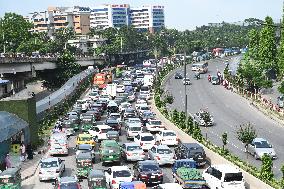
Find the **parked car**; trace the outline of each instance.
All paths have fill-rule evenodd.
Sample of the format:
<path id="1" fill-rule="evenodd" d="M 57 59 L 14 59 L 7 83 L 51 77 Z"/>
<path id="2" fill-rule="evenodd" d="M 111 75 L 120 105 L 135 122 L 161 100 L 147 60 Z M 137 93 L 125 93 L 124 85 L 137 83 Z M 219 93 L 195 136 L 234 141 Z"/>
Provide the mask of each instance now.
<path id="1" fill-rule="evenodd" d="M 135 164 L 133 168 L 134 170 L 134 176 L 136 179 L 141 181 L 145 183 L 146 185 L 151 184 L 159 184 L 163 183 L 163 173 L 157 162 L 150 160 L 147 160 L 143 161 L 139 161 Z"/>
<path id="2" fill-rule="evenodd" d="M 143 150 L 140 145 L 140 144 L 132 142 L 133 143 L 125 143 L 123 144 L 121 150 L 122 148 L 122 158 L 123 158 L 127 161 L 135 161 L 144 160 L 148 157 Z"/>
<path id="3" fill-rule="evenodd" d="M 175 146 L 178 145 L 179 140 L 175 131 L 171 130 L 163 130 L 159 132 L 155 135 L 156 142 L 159 144 L 171 146 Z"/>
<path id="4" fill-rule="evenodd" d="M 127 166 L 113 166 L 109 168 L 105 171 L 106 182 L 109 187 L 110 185 L 110 189 L 119 189 L 119 184 L 123 182 L 130 182 L 133 180 L 133 176 L 130 170 Z"/>
<path id="5" fill-rule="evenodd" d="M 40 161 L 39 170 L 39 181 L 48 180 L 52 180 L 56 179 L 62 175 L 65 170 L 65 165 L 63 160 L 59 158 L 55 157 L 51 157 L 53 158 L 47 158 L 43 159 Z"/>
<path id="6" fill-rule="evenodd" d="M 143 150 L 148 150 L 152 148 L 155 144 L 155 139 L 152 134 L 148 133 L 143 133 L 136 135 L 134 138 L 134 142 L 139 143 Z"/>
<path id="7" fill-rule="evenodd" d="M 204 171 L 202 175 L 203 177 L 206 181 L 207 185 L 211 188 L 230 188 L 241 189 L 245 189 L 245 183 L 242 172 L 237 168 L 231 165 L 225 164 L 221 165 L 212 165 L 206 169 Z"/>
<path id="8" fill-rule="evenodd" d="M 56 180 L 53 184 L 54 185 L 54 189 L 81 189 L 81 186 L 78 179 L 76 178 L 78 177 L 72 176 L 68 176 L 64 177 L 61 177 Z"/>
<path id="9" fill-rule="evenodd" d="M 191 159 L 191 158 L 196 161 L 198 167 L 199 166 L 204 166 L 206 163 L 206 155 L 204 150 L 202 146 L 201 146 L 197 143 L 185 143 L 179 142 L 178 146 L 175 149 L 175 154 L 177 159 Z"/>
<path id="10" fill-rule="evenodd" d="M 148 152 L 149 157 L 151 160 L 155 160 L 159 165 L 171 164 L 172 165 L 175 161 L 175 155 L 173 151 L 166 145 L 156 145 L 152 147 Z"/>
<path id="11" fill-rule="evenodd" d="M 251 144 L 248 144 L 247 149 L 247 153 L 248 153 L 254 156 L 255 159 L 261 159 L 265 153 L 266 154 L 268 155 L 273 159 L 277 159 L 277 156 L 275 151 L 272 146 L 266 139 L 260 138 L 255 138 L 252 142 Z"/>

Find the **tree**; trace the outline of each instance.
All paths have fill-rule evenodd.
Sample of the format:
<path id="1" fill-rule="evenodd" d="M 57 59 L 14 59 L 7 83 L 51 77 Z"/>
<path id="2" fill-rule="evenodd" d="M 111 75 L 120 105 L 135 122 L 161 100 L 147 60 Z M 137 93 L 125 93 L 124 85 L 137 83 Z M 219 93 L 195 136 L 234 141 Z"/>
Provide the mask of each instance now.
<path id="1" fill-rule="evenodd" d="M 282 33 L 280 40 L 280 45 L 278 49 L 278 63 L 279 73 L 282 78 L 284 74 L 284 35 L 283 37 L 284 31 L 284 5 L 283 7 L 283 13 L 281 27 L 281 35 Z"/>
<path id="2" fill-rule="evenodd" d="M 0 36 L 1 36 L 0 40 L 0 44 L 4 44 L 5 44 L 6 48 L 6 52 L 11 52 L 15 53 L 20 44 L 24 42 L 29 41 L 32 36 L 30 32 L 33 26 L 33 24 L 26 21 L 22 16 L 15 13 L 5 13 L 5 14 L 2 20 L 1 18 L 0 25 Z M 3 45 L 0 46 L 0 51 L 2 52 L 4 51 L 3 46 Z M 4 41 L 3 38 L 3 32 L 4 34 Z"/>
<path id="3" fill-rule="evenodd" d="M 248 52 L 251 59 L 252 58 L 254 60 L 259 60 L 259 42 L 260 38 L 259 33 L 256 29 L 253 29 L 249 31 L 249 48 Z"/>
<path id="4" fill-rule="evenodd" d="M 187 118 L 187 122 L 188 134 L 192 135 L 193 133 L 194 127 L 193 120 L 191 116 L 188 116 Z"/>
<path id="5" fill-rule="evenodd" d="M 272 160 L 270 156 L 266 154 L 264 154 L 261 159 L 262 160 L 262 164 L 260 170 L 260 177 L 262 180 L 266 180 L 269 181 L 273 179 L 274 175 L 272 169 L 273 168 L 273 164 Z"/>
<path id="6" fill-rule="evenodd" d="M 245 144 L 246 151 L 247 153 L 247 148 L 248 144 L 252 143 L 253 139 L 255 139 L 257 136 L 256 132 L 252 124 L 251 126 L 251 123 L 248 123 L 246 124 L 240 125 L 238 130 L 237 131 L 237 139 L 239 140 L 244 144 Z"/>
<path id="7" fill-rule="evenodd" d="M 225 146 L 227 145 L 228 141 L 228 137 L 227 132 L 224 132 L 222 135 L 223 151 L 225 151 Z"/>
<path id="8" fill-rule="evenodd" d="M 276 42 L 276 36 L 274 24 L 272 18 L 267 16 L 265 19 L 264 26 L 260 33 L 259 46 L 259 51 L 258 56 L 262 66 L 263 70 L 268 71 L 269 69 L 273 69 L 277 70 L 276 57 L 277 53 Z"/>
<path id="9" fill-rule="evenodd" d="M 203 139 L 203 135 L 202 135 L 200 127 L 197 125 L 196 124 L 193 130 L 193 134 L 192 137 L 198 141 L 201 142 Z"/>

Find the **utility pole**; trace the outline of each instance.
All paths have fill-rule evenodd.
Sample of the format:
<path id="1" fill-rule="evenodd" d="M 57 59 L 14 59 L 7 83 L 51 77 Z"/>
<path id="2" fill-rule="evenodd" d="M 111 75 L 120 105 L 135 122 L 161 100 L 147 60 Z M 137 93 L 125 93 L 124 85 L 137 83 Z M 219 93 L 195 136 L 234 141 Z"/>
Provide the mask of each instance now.
<path id="1" fill-rule="evenodd" d="M 185 84 L 184 82 L 185 89 L 184 87 L 185 99 L 185 119 L 186 117 L 185 121 L 186 121 L 187 117 L 187 86 L 185 81 L 187 73 L 186 66 L 186 52 L 184 52 L 184 80 Z"/>

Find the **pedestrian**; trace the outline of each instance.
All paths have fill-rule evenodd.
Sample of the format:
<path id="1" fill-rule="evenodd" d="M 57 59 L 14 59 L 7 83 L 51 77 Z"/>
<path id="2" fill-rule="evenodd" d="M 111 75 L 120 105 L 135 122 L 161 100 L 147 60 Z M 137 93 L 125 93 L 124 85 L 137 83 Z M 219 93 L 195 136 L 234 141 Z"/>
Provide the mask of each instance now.
<path id="1" fill-rule="evenodd" d="M 33 160 L 33 153 L 32 146 L 33 145 L 29 144 L 27 146 L 27 159 L 31 160 L 32 158 Z"/>
<path id="2" fill-rule="evenodd" d="M 10 157 L 9 153 L 8 153 L 5 158 L 5 163 L 6 169 L 13 167 L 12 166 L 11 158 Z"/>
<path id="3" fill-rule="evenodd" d="M 63 128 L 62 125 L 62 124 L 59 124 L 58 128 L 61 133 Z"/>
<path id="4" fill-rule="evenodd" d="M 26 159 L 26 148 L 24 143 L 22 141 L 20 148 L 21 157 L 20 158 L 21 161 L 25 161 Z"/>

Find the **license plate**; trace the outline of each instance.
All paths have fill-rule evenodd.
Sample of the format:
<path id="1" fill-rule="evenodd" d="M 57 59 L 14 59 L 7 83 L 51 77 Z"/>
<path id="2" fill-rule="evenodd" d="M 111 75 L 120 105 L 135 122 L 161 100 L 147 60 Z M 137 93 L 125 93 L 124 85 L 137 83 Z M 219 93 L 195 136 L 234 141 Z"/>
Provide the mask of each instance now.
<path id="1" fill-rule="evenodd" d="M 151 178 L 155 178 L 155 176 L 151 176 Z"/>
<path id="2" fill-rule="evenodd" d="M 133 153 L 134 157 L 135 156 L 139 155 L 137 153 Z"/>
<path id="3" fill-rule="evenodd" d="M 109 156 L 109 158 L 113 158 L 113 156 Z"/>

